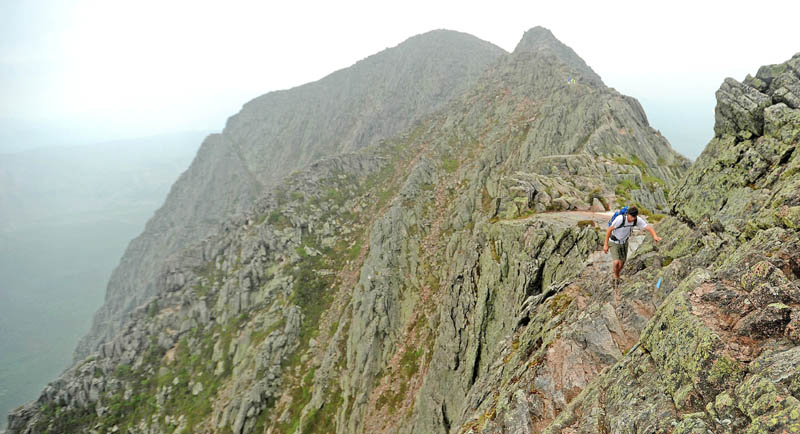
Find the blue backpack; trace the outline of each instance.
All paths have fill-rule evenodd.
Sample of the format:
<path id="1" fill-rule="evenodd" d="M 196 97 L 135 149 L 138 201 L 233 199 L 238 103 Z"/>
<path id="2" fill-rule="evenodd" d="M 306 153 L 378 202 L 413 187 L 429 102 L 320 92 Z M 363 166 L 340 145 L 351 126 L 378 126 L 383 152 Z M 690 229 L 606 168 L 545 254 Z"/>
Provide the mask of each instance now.
<path id="1" fill-rule="evenodd" d="M 616 217 L 621 215 L 623 216 L 623 220 L 622 224 L 624 227 L 625 221 L 625 220 L 624 216 L 627 215 L 628 210 L 628 206 L 623 206 L 620 210 L 616 211 L 614 215 L 611 218 L 608 223 L 608 226 L 611 226 L 612 223 Z"/>

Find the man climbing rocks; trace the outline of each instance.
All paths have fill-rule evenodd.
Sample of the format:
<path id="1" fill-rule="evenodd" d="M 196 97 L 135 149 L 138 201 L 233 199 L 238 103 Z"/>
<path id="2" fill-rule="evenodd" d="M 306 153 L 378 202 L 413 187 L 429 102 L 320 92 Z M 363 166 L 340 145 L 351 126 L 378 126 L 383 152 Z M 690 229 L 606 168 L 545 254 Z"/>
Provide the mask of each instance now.
<path id="1" fill-rule="evenodd" d="M 604 253 L 608 253 L 609 249 L 609 238 L 612 244 L 611 248 L 613 263 L 612 267 L 615 286 L 619 281 L 620 277 L 619 275 L 627 259 L 628 243 L 629 238 L 634 227 L 648 231 L 653 238 L 654 242 L 660 241 L 661 239 L 643 217 L 638 217 L 638 209 L 634 206 L 627 208 L 627 213 L 617 215 L 611 222 L 607 230 L 603 249 Z"/>

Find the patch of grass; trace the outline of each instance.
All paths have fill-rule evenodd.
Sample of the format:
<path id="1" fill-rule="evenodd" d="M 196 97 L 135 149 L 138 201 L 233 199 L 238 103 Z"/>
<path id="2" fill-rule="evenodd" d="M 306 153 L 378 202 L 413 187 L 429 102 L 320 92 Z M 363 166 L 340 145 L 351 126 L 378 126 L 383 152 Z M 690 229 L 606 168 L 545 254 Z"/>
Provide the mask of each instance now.
<path id="1" fill-rule="evenodd" d="M 640 213 L 649 219 L 651 219 L 654 214 L 650 209 L 645 207 L 636 201 L 634 204 L 635 204 L 638 209 Z"/>
<path id="2" fill-rule="evenodd" d="M 445 171 L 449 173 L 452 173 L 456 171 L 459 165 L 458 161 L 457 159 L 449 158 L 445 158 L 442 162 L 442 166 Z"/>
<path id="3" fill-rule="evenodd" d="M 346 253 L 346 257 L 350 260 L 354 260 L 357 259 L 360 254 L 362 246 L 361 247 L 361 242 L 360 240 L 356 240 L 353 244 L 353 246 L 348 249 Z"/>
<path id="4" fill-rule="evenodd" d="M 407 392 L 407 382 L 400 381 L 397 392 L 391 389 L 388 389 L 381 394 L 377 400 L 376 404 L 380 409 L 385 407 L 388 409 L 390 414 L 394 414 L 399 406 L 402 402 Z"/>
<path id="5" fill-rule="evenodd" d="M 628 179 L 624 179 L 619 182 L 615 188 L 615 193 L 618 197 L 622 197 L 626 199 L 630 199 L 630 191 L 637 190 L 641 189 L 641 187 L 633 181 Z"/>
<path id="6" fill-rule="evenodd" d="M 333 188 L 329 188 L 325 194 L 325 199 L 334 202 L 336 205 L 341 206 L 345 203 L 346 197 L 339 189 Z"/>
<path id="7" fill-rule="evenodd" d="M 128 379 L 132 378 L 132 369 L 130 365 L 124 364 L 120 364 L 115 367 L 114 376 L 120 379 Z"/>
<path id="8" fill-rule="evenodd" d="M 80 432 L 88 426 L 92 426 L 97 419 L 95 406 L 91 405 L 86 408 L 78 408 L 67 410 L 52 403 L 47 403 L 42 406 L 41 411 L 42 417 L 36 421 L 33 428 L 33 432 L 45 434 L 56 434 L 76 432 Z"/>
<path id="9" fill-rule="evenodd" d="M 642 181 L 647 185 L 654 188 L 657 186 L 664 186 L 667 184 L 663 180 L 657 177 L 650 175 L 646 173 L 643 173 L 642 177 Z"/>
<path id="10" fill-rule="evenodd" d="M 324 395 L 324 400 L 321 408 L 311 410 L 301 424 L 301 434 L 322 433 L 326 433 L 334 434 L 336 430 L 335 418 L 337 409 L 343 405 L 343 399 L 339 385 L 334 385 L 332 388 L 328 389 Z"/>
<path id="11" fill-rule="evenodd" d="M 551 314 L 554 317 L 559 315 L 563 313 L 569 306 L 572 303 L 573 299 L 570 295 L 562 292 L 554 296 L 551 301 L 549 306 Z"/>
<path id="12" fill-rule="evenodd" d="M 299 265 L 295 267 L 291 273 L 294 278 L 294 289 L 289 301 L 299 306 L 304 316 L 302 323 L 300 336 L 301 341 L 305 342 L 316 333 L 317 325 L 322 314 L 331 301 L 331 297 L 327 290 L 332 282 L 330 277 L 321 275 L 316 271 L 324 268 L 323 260 L 318 256 L 304 256 Z"/>
<path id="13" fill-rule="evenodd" d="M 273 323 L 268 327 L 262 330 L 257 331 L 251 334 L 251 343 L 257 344 L 261 342 L 268 336 L 277 330 L 279 330 L 285 327 L 286 321 L 285 317 L 281 317 L 281 318 Z"/>
<path id="14" fill-rule="evenodd" d="M 606 199 L 603 195 L 601 189 L 595 188 L 588 194 L 587 199 L 587 203 L 591 205 L 594 199 L 598 199 L 606 210 L 610 208 Z"/>
<path id="15" fill-rule="evenodd" d="M 419 361 L 420 357 L 424 354 L 424 348 L 418 348 L 414 350 L 408 348 L 403 355 L 400 361 L 401 372 L 406 380 L 407 380 L 414 376 L 418 371 L 420 366 Z"/>
<path id="16" fill-rule="evenodd" d="M 278 210 L 272 210 L 266 220 L 270 225 L 280 228 L 284 228 L 290 226 L 291 226 L 291 221 L 286 217 Z"/>
<path id="17" fill-rule="evenodd" d="M 151 318 L 155 317 L 158 313 L 159 312 L 159 308 L 157 300 L 152 302 L 148 305 L 147 311 L 147 315 L 150 319 Z"/>
<path id="18" fill-rule="evenodd" d="M 298 385 L 290 390 L 291 402 L 288 411 L 289 417 L 287 421 L 279 424 L 280 432 L 287 433 L 292 433 L 296 432 L 300 424 L 301 413 L 303 408 L 310 401 L 312 394 L 313 379 L 315 374 L 315 369 L 311 369 L 300 381 Z"/>

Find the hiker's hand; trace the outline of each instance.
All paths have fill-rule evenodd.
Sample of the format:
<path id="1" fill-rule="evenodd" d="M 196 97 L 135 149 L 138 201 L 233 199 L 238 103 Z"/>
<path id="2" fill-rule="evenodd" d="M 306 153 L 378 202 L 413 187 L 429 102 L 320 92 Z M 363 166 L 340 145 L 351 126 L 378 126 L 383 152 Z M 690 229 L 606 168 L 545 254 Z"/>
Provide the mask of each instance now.
<path id="1" fill-rule="evenodd" d="M 609 248 L 608 244 L 604 244 L 603 249 L 604 253 L 608 253 Z"/>
<path id="2" fill-rule="evenodd" d="M 662 238 L 658 236 L 654 236 L 654 242 L 657 242 L 661 241 Z"/>

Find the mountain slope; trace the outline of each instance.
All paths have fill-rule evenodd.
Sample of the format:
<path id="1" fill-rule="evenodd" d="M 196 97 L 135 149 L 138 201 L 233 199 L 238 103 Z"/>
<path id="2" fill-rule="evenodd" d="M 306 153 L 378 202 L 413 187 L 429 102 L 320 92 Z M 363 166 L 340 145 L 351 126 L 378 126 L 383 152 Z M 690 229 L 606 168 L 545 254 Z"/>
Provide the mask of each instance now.
<path id="1" fill-rule="evenodd" d="M 207 137 L 190 167 L 174 185 L 166 201 L 149 222 L 143 233 L 132 241 L 109 282 L 105 304 L 96 315 L 92 329 L 76 350 L 76 358 L 83 358 L 120 330 L 124 315 L 154 295 L 160 264 L 177 251 L 214 233 L 218 225 L 230 216 L 248 209 L 260 194 L 290 173 L 322 157 L 377 144 L 381 139 L 405 129 L 422 116 L 435 110 L 470 86 L 486 65 L 503 53 L 501 49 L 469 35 L 450 31 L 440 30 L 413 37 L 396 47 L 385 50 L 322 79 L 293 89 L 268 93 L 247 103 L 238 114 L 230 118 L 224 131 Z"/>
<path id="2" fill-rule="evenodd" d="M 604 86 L 597 75 L 544 28 L 528 30 L 514 53 L 499 58 L 462 96 L 379 146 L 326 159 L 290 176 L 245 214 L 224 222 L 217 234 L 169 259 L 158 276 L 156 295 L 133 313 L 123 330 L 51 385 L 38 400 L 11 416 L 12 432 L 81 430 L 88 426 L 134 432 L 164 432 L 184 429 L 195 432 L 449 432 L 458 430 L 486 396 L 500 396 L 502 388 L 489 389 L 500 350 L 518 326 L 517 312 L 566 299 L 552 295 L 581 272 L 583 261 L 598 248 L 600 229 L 578 217 L 625 203 L 637 203 L 656 221 L 668 209 L 665 194 L 682 176 L 689 164 L 650 126 L 636 101 Z M 560 314 L 560 304 L 547 312 Z"/>
<path id="3" fill-rule="evenodd" d="M 657 227 L 664 240 L 659 246 L 647 240 L 627 264 L 625 284 L 615 290 L 608 282 L 608 264 L 602 263 L 602 256 L 593 257 L 581 273 L 547 300 L 531 299 L 516 317 L 516 330 L 496 351 L 496 361 L 476 391 L 466 398 L 473 406 L 455 422 L 456 432 L 665 432 L 684 433 L 795 432 L 800 429 L 800 333 L 800 157 L 796 151 L 800 138 L 800 109 L 791 86 L 800 81 L 800 53 L 784 64 L 765 66 L 742 83 L 727 78 L 717 93 L 715 136 L 671 196 L 674 214 Z"/>

